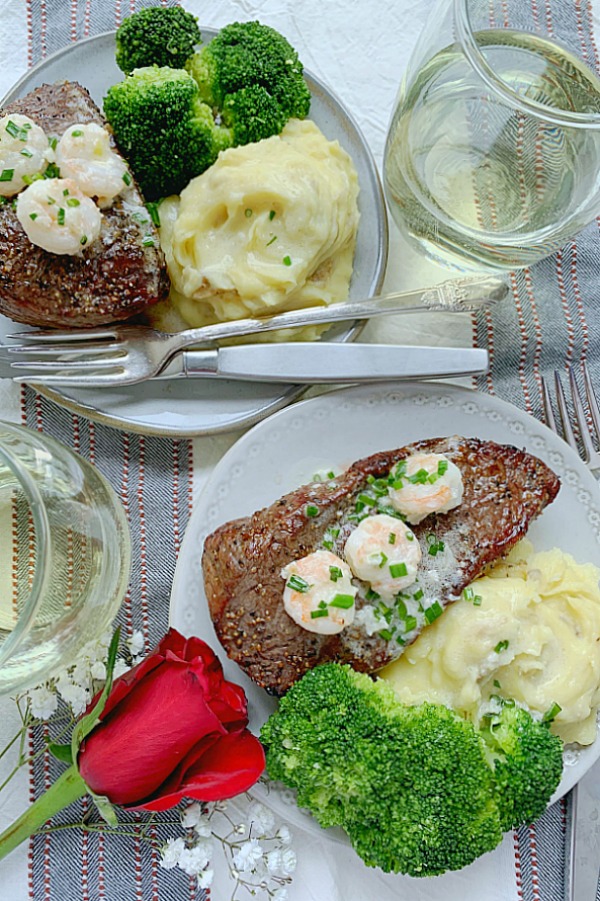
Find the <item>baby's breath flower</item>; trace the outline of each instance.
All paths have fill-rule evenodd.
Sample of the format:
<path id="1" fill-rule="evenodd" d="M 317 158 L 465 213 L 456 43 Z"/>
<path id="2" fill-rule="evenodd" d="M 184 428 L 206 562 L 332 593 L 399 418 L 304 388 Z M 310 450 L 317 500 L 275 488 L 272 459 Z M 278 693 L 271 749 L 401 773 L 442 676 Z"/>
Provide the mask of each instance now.
<path id="1" fill-rule="evenodd" d="M 271 897 L 272 901 L 287 901 L 288 897 L 288 892 L 286 888 L 279 888 Z"/>
<path id="2" fill-rule="evenodd" d="M 94 680 L 102 681 L 106 681 L 106 667 L 104 661 L 95 661 L 91 663 L 90 672 L 91 675 Z"/>
<path id="3" fill-rule="evenodd" d="M 289 876 L 294 873 L 297 865 L 297 857 L 295 852 L 290 848 L 285 848 L 282 852 L 282 862 L 280 867 L 282 875 Z"/>
<path id="4" fill-rule="evenodd" d="M 282 855 L 282 851 L 279 849 L 274 849 L 267 854 L 266 859 L 266 863 L 269 873 L 274 874 L 278 874 L 282 867 L 283 860 Z"/>
<path id="5" fill-rule="evenodd" d="M 127 640 L 127 646 L 131 654 L 134 656 L 141 653 L 144 649 L 145 644 L 143 632 L 137 629 Z"/>
<path id="6" fill-rule="evenodd" d="M 193 828 L 202 820 L 203 816 L 202 807 L 198 802 L 193 802 L 181 812 L 181 819 L 182 825 L 186 828 Z"/>
<path id="7" fill-rule="evenodd" d="M 253 871 L 258 863 L 263 857 L 263 850 L 261 844 L 254 838 L 249 841 L 243 843 L 233 858 L 233 864 L 236 869 L 241 872 L 249 872 Z"/>
<path id="8" fill-rule="evenodd" d="M 191 876 L 198 876 L 207 866 L 211 859 L 213 850 L 212 842 L 208 840 L 202 840 L 190 848 L 184 848 L 179 857 L 178 866 Z"/>
<path id="9" fill-rule="evenodd" d="M 55 692 L 51 691 L 46 684 L 33 689 L 29 692 L 30 708 L 34 717 L 42 719 L 47 719 L 57 710 L 58 698 Z"/>
<path id="10" fill-rule="evenodd" d="M 259 802 L 253 800 L 249 807 L 249 818 L 257 827 L 260 833 L 264 834 L 272 832 L 275 827 L 275 816 L 266 806 Z"/>
<path id="11" fill-rule="evenodd" d="M 284 824 L 279 827 L 276 836 L 283 845 L 289 845 L 292 840 L 292 836 L 288 826 Z"/>
<path id="12" fill-rule="evenodd" d="M 183 851 L 185 850 L 185 843 L 183 838 L 176 838 L 178 839 L 169 838 L 162 850 L 160 865 L 162 868 L 171 869 L 178 865 Z"/>
<path id="13" fill-rule="evenodd" d="M 116 661 L 115 666 L 113 672 L 113 679 L 115 680 L 129 671 L 129 666 L 123 659 L 119 658 Z"/>
<path id="14" fill-rule="evenodd" d="M 209 888 L 212 884 L 214 876 L 214 870 L 211 868 L 207 868 L 201 872 L 198 876 L 198 886 L 202 889 Z"/>

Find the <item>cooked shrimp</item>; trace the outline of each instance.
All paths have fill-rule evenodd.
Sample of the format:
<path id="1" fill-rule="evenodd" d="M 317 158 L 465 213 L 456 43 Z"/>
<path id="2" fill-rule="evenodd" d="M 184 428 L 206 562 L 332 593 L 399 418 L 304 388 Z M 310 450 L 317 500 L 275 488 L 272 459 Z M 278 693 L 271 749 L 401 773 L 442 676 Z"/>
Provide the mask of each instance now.
<path id="1" fill-rule="evenodd" d="M 34 123 L 29 117 L 19 114 L 11 114 L 0 117 L 0 196 L 11 196 L 18 193 L 32 177 L 45 170 L 52 154 L 47 137 L 42 128 Z"/>
<path id="2" fill-rule="evenodd" d="M 462 475 L 458 467 L 444 456 L 439 454 L 415 454 L 398 463 L 393 472 L 396 479 L 389 491 L 390 501 L 394 509 L 398 510 L 412 524 L 416 524 L 432 513 L 445 513 L 461 504 L 463 495 L 463 484 Z"/>
<path id="3" fill-rule="evenodd" d="M 113 200 L 132 180 L 124 160 L 111 148 L 109 135 L 106 129 L 95 123 L 73 125 L 67 129 L 60 139 L 56 148 L 56 161 L 62 177 L 70 178 L 77 182 L 81 191 L 88 196 L 97 198 L 98 205 L 102 208 L 109 206 Z"/>
<path id="4" fill-rule="evenodd" d="M 358 589 L 351 582 L 352 572 L 346 563 L 336 555 L 326 550 L 319 550 L 289 564 L 282 570 L 281 575 L 286 581 L 283 597 L 285 610 L 296 623 L 308 631 L 326 635 L 340 633 L 345 626 L 352 624 L 355 612 L 354 600 Z"/>
<path id="5" fill-rule="evenodd" d="M 72 179 L 38 179 L 18 196 L 16 210 L 17 217 L 31 242 L 49 252 L 57 254 L 76 254 L 92 243 L 100 235 L 102 214 L 94 202 L 80 191 L 77 184 Z"/>
<path id="6" fill-rule="evenodd" d="M 350 534 L 345 544 L 344 553 L 354 575 L 370 584 L 373 590 L 386 599 L 390 599 L 416 581 L 417 573 L 422 554 L 419 543 L 411 530 L 398 518 L 385 514 L 376 514 L 365 517 Z"/>

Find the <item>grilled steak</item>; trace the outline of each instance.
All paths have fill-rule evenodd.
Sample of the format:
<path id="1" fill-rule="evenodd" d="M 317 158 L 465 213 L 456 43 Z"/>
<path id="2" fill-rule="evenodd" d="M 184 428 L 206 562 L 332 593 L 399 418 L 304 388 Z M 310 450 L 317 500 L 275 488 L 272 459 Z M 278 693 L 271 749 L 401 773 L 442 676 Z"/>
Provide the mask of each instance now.
<path id="1" fill-rule="evenodd" d="M 369 488 L 367 477 L 386 477 L 395 463 L 416 452 L 443 454 L 461 470 L 464 486 L 463 503 L 448 513 L 430 516 L 412 528 L 424 551 L 417 579 L 423 609 L 437 601 L 442 607 L 459 598 L 465 587 L 491 563 L 511 549 L 525 535 L 532 520 L 554 499 L 560 487 L 558 478 L 542 461 L 516 448 L 470 438 L 451 437 L 421 441 L 398 450 L 379 453 L 356 463 L 334 481 L 304 485 L 254 515 L 224 524 L 205 540 L 202 562 L 206 594 L 217 634 L 226 652 L 258 684 L 274 695 L 281 695 L 312 666 L 329 661 L 348 663 L 360 671 L 374 672 L 400 655 L 402 647 L 395 638 L 385 639 L 379 631 L 369 636 L 359 613 L 368 603 L 364 584 L 356 600 L 356 621 L 339 634 L 326 636 L 310 632 L 296 624 L 283 608 L 283 566 L 326 545 L 341 557 L 346 538 L 356 525 L 346 517 L 355 511 L 357 496 Z M 426 621 L 422 615 L 409 641 L 414 639 Z M 318 516 L 307 516 L 307 504 L 318 508 Z M 330 547 L 333 527 L 341 529 Z"/>
<path id="2" fill-rule="evenodd" d="M 165 298 L 168 292 L 168 277 L 156 230 L 153 226 L 139 190 L 133 183 L 127 193 L 116 198 L 111 207 L 103 211 L 102 231 L 98 239 L 78 255 L 58 255 L 47 252 L 30 242 L 21 226 L 11 203 L 0 205 L 0 312 L 14 320 L 40 326 L 61 327 L 88 327 L 128 318 L 155 302 Z M 69 126 L 94 122 L 106 126 L 104 118 L 86 90 L 77 83 L 44 84 L 0 111 L 0 116 L 12 113 L 22 113 L 41 126 L 49 137 L 60 137 Z"/>

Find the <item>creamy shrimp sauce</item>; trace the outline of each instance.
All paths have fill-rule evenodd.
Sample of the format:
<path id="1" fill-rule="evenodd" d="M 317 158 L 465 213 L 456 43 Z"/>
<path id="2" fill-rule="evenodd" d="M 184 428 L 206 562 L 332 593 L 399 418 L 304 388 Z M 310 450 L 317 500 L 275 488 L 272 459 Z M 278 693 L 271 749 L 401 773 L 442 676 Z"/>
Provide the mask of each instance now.
<path id="1" fill-rule="evenodd" d="M 338 524 L 326 530 L 319 551 L 288 564 L 281 573 L 285 580 L 284 608 L 300 626 L 321 634 L 332 634 L 331 621 L 336 623 L 335 632 L 345 629 L 360 642 L 365 634 L 402 645 L 409 642 L 422 627 L 435 621 L 444 612 L 439 597 L 441 584 L 445 576 L 455 570 L 456 558 L 450 547 L 435 535 L 435 523 L 420 541 L 407 523 L 417 524 L 432 514 L 442 515 L 460 504 L 463 496 L 462 475 L 457 466 L 441 454 L 415 454 L 397 463 L 386 478 L 368 477 L 366 486 L 357 496 L 353 507 L 338 514 Z M 344 617 L 328 617 L 315 611 L 326 609 L 332 586 L 328 581 L 328 565 L 337 567 L 344 575 L 344 594 L 354 597 Z M 303 580 L 301 596 L 291 595 L 290 579 L 295 573 Z M 328 479 L 335 486 L 335 480 L 329 472 Z"/>

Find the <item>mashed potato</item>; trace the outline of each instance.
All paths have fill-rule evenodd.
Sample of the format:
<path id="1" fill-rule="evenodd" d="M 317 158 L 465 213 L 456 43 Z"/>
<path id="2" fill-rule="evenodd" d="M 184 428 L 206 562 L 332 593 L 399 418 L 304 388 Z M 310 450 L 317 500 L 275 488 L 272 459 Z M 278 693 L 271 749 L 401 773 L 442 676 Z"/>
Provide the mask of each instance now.
<path id="1" fill-rule="evenodd" d="M 553 729 L 565 742 L 591 743 L 596 737 L 596 712 L 600 702 L 600 609 L 599 570 L 591 564 L 578 565 L 572 557 L 557 549 L 535 554 L 528 543 L 522 542 L 510 555 L 472 585 L 474 596 L 482 599 L 478 605 L 465 599 L 456 602 L 410 646 L 399 660 L 385 668 L 380 675 L 390 680 L 402 701 L 411 704 L 427 700 L 444 704 L 475 717 L 480 706 L 494 694 L 514 699 L 543 714 L 556 703 L 562 708 L 554 720 Z"/>
<path id="2" fill-rule="evenodd" d="M 279 136 L 221 152 L 215 164 L 188 184 L 179 198 L 169 198 L 161 204 L 161 240 L 172 284 L 171 305 L 186 326 L 196 327 L 212 322 L 261 315 L 344 300 L 348 293 L 359 217 L 357 205 L 358 179 L 351 160 L 336 142 L 329 142 L 312 121 L 291 120 Z"/>

